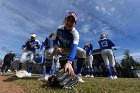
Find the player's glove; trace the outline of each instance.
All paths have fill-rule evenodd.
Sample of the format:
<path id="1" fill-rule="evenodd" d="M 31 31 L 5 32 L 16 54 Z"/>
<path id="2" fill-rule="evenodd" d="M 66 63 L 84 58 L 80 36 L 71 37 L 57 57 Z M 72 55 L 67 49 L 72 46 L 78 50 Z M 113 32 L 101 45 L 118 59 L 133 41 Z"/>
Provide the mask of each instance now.
<path id="1" fill-rule="evenodd" d="M 78 77 L 74 74 L 72 78 L 68 73 L 69 72 L 65 72 L 64 69 L 61 69 L 61 70 L 57 72 L 53 75 L 49 77 L 48 82 L 49 86 L 53 87 L 64 88 L 70 88 L 74 86 L 74 85 L 78 83 Z"/>

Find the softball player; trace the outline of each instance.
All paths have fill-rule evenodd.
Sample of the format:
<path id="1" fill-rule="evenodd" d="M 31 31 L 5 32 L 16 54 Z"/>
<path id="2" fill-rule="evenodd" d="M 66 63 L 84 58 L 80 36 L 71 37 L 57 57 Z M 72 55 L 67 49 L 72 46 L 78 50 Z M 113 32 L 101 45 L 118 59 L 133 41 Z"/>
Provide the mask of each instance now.
<path id="1" fill-rule="evenodd" d="M 40 53 L 38 54 L 42 54 L 42 51 L 45 46 L 44 55 L 44 57 L 42 67 L 42 75 L 40 79 L 38 80 L 48 80 L 48 76 L 49 77 L 51 73 L 52 65 L 53 58 L 52 54 L 54 50 L 53 45 L 55 44 L 53 44 L 56 37 L 57 36 L 53 33 L 52 32 L 49 36 L 49 39 L 47 36 L 44 42 L 43 41 L 40 49 Z"/>
<path id="2" fill-rule="evenodd" d="M 30 63 L 28 69 L 28 74 L 30 75 L 28 75 L 30 78 L 32 71 L 32 67 L 34 62 L 33 58 L 35 54 L 36 49 L 39 49 L 40 47 L 40 43 L 36 38 L 36 34 L 34 33 L 32 33 L 30 37 L 31 38 L 27 40 L 22 47 L 22 51 L 23 51 L 22 55 L 19 61 L 19 70 L 22 70 L 23 69 L 22 65 L 28 55 L 30 59 L 29 61 Z"/>
<path id="3" fill-rule="evenodd" d="M 115 60 L 112 48 L 113 47 L 116 45 L 109 39 L 106 38 L 108 37 L 104 34 L 103 34 L 101 35 L 100 36 L 100 41 L 98 42 L 100 46 L 101 52 L 102 57 L 105 63 L 105 65 L 108 71 L 109 78 L 112 79 L 117 79 L 115 65 Z"/>
<path id="4" fill-rule="evenodd" d="M 54 46 L 54 53 L 62 55 L 63 54 L 65 54 L 69 57 L 67 57 L 68 59 L 66 63 L 62 63 L 64 64 L 65 71 L 67 71 L 68 69 L 69 75 L 73 76 L 74 74 L 74 70 L 72 66 L 72 64 L 74 61 L 75 56 L 77 55 L 78 58 L 77 63 L 78 63 L 77 66 L 78 70 L 77 68 L 76 74 L 78 75 L 79 79 L 80 82 L 84 82 L 81 77 L 80 72 L 81 74 L 81 69 L 84 61 L 86 57 L 85 53 L 86 55 L 86 52 L 81 48 L 77 47 L 79 42 L 79 35 L 78 31 L 73 27 L 76 25 L 77 15 L 73 12 L 69 12 L 67 16 L 65 18 L 65 24 L 61 26 L 57 29 L 57 34 Z M 61 67 L 63 67 L 62 64 Z"/>
<path id="5" fill-rule="evenodd" d="M 92 53 L 93 47 L 91 43 L 90 44 L 86 44 L 84 47 L 84 49 L 86 52 L 86 57 L 85 64 L 87 75 L 84 77 L 94 77 L 93 74 L 93 57 Z"/>

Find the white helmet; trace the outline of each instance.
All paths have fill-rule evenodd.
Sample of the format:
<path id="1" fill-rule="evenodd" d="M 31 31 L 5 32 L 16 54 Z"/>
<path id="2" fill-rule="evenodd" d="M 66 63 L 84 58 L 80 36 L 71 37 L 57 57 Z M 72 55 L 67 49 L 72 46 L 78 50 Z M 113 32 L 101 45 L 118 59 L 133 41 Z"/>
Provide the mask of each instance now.
<path id="1" fill-rule="evenodd" d="M 32 32 L 31 37 L 36 37 L 36 35 L 37 34 L 33 33 Z"/>
<path id="2" fill-rule="evenodd" d="M 100 37 L 100 39 L 107 38 L 106 34 L 101 34 Z"/>

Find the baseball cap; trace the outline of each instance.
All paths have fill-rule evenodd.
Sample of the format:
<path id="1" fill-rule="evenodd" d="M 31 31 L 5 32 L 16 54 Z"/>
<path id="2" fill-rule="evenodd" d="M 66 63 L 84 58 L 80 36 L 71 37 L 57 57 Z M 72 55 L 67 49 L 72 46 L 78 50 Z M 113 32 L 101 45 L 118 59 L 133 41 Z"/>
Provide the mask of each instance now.
<path id="1" fill-rule="evenodd" d="M 77 20 L 77 16 L 76 13 L 72 12 L 68 12 L 67 16 L 66 17 L 72 16 L 75 20 L 76 21 Z"/>
<path id="2" fill-rule="evenodd" d="M 33 33 L 32 35 L 31 33 L 31 37 L 36 37 L 36 34 Z"/>
<path id="3" fill-rule="evenodd" d="M 101 34 L 100 36 L 101 40 L 102 38 L 106 38 L 107 37 L 106 34 Z"/>

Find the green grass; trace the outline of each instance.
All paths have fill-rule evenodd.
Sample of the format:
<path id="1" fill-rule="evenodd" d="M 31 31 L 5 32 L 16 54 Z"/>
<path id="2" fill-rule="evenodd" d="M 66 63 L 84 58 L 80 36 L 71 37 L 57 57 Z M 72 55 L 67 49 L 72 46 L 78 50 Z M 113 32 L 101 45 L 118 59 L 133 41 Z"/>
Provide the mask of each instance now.
<path id="1" fill-rule="evenodd" d="M 74 87 L 77 89 L 78 93 L 140 93 L 140 79 L 136 78 L 119 78 L 116 80 L 110 80 L 106 77 L 96 77 L 94 78 L 83 78 L 85 81 L 85 83 L 79 83 Z M 33 75 L 33 76 L 29 78 L 19 79 L 15 78 L 17 77 L 11 77 L 7 78 L 10 80 L 14 80 L 14 82 L 18 84 L 20 86 L 28 93 L 74 93 L 74 91 L 73 90 L 63 89 L 51 88 L 47 86 L 46 82 L 38 81 L 39 76 L 37 75 Z"/>

